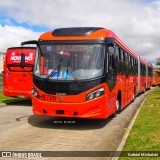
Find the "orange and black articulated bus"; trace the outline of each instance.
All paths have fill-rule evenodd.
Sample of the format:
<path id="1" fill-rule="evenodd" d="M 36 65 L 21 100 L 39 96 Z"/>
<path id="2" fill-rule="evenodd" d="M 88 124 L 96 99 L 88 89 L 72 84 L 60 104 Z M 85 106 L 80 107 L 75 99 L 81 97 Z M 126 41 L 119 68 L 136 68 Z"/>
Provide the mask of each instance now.
<path id="1" fill-rule="evenodd" d="M 37 52 L 35 62 L 33 78 L 32 100 L 33 110 L 34 113 L 40 115 L 66 117 L 89 118 L 93 118 L 104 119 L 124 108 L 128 104 L 133 101 L 136 95 L 151 87 L 152 79 L 152 65 L 147 62 L 142 58 L 132 51 L 111 31 L 103 28 L 87 27 L 82 28 L 76 27 L 78 28 L 66 28 L 56 29 L 53 31 L 42 34 L 37 42 Z M 27 42 L 22 42 L 22 44 L 33 43 L 35 41 L 29 41 Z"/>
<path id="2" fill-rule="evenodd" d="M 8 96 L 19 97 L 23 97 L 30 98 L 31 96 L 32 82 L 32 78 L 34 62 L 36 52 L 36 48 L 34 47 L 15 47 L 13 48 L 8 48 L 6 54 L 4 63 L 3 78 L 4 84 L 3 89 L 4 95 Z"/>
<path id="3" fill-rule="evenodd" d="M 160 85 L 160 69 L 153 69 L 153 80 L 152 84 L 153 86 Z"/>

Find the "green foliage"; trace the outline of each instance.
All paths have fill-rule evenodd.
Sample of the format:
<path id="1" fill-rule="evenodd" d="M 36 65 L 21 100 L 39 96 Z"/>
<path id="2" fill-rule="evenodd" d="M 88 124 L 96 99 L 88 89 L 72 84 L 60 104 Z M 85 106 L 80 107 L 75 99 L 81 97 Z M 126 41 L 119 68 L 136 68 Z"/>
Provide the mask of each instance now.
<path id="1" fill-rule="evenodd" d="M 3 86 L 3 78 L 0 74 L 0 86 Z"/>
<path id="2" fill-rule="evenodd" d="M 125 145 L 123 151 L 160 151 L 160 88 L 156 88 L 148 97 L 145 101 L 134 124 L 130 133 L 128 137 Z M 154 157 L 121 157 L 120 160 L 127 159 L 151 159 Z"/>
<path id="3" fill-rule="evenodd" d="M 159 65 L 160 67 L 160 57 L 158 58 L 156 58 L 156 65 Z"/>
<path id="4" fill-rule="evenodd" d="M 4 103 L 7 104 L 16 102 L 20 101 L 27 100 L 27 98 L 20 98 L 12 97 L 4 96 L 4 95 L 1 91 L 0 94 L 0 103 Z"/>

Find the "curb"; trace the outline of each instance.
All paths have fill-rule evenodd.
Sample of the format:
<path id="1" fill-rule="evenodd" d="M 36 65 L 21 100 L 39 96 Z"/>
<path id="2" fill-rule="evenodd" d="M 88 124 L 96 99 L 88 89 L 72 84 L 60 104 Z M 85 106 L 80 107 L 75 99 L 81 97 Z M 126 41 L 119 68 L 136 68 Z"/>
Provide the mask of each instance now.
<path id="1" fill-rule="evenodd" d="M 29 101 L 31 99 L 28 98 L 27 100 L 27 98 L 23 100 L 22 99 L 14 101 L 14 100 L 8 103 L 0 103 L 0 107 L 4 107 L 10 104 L 12 104 L 20 102 Z"/>
<path id="2" fill-rule="evenodd" d="M 120 143 L 116 151 L 122 151 L 127 139 L 129 134 L 131 130 L 138 115 L 145 101 L 148 97 L 154 90 L 152 90 L 145 98 L 138 109 L 137 110 L 130 124 L 129 125 L 129 126 Z M 118 160 L 119 157 L 113 157 L 112 160 Z"/>
<path id="3" fill-rule="evenodd" d="M 0 103 L 0 107 L 4 107 L 8 104 L 3 103 Z"/>

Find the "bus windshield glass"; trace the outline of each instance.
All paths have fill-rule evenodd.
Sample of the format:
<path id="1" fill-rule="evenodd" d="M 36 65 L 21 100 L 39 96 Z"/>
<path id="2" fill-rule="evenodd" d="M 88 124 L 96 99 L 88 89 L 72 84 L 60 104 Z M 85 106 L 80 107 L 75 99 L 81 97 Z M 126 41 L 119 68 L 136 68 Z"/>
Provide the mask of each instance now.
<path id="1" fill-rule="evenodd" d="M 34 63 L 35 55 L 36 50 L 35 49 L 15 48 L 13 49 L 8 49 L 6 56 L 6 64 L 10 71 L 33 71 L 33 67 Z M 22 53 L 25 57 L 24 67 L 22 69 L 21 65 L 21 61 Z"/>
<path id="2" fill-rule="evenodd" d="M 74 80 L 74 76 L 75 77 L 79 80 L 83 80 L 88 79 L 95 78 L 103 75 L 104 72 L 105 46 L 101 44 L 40 44 L 38 50 L 38 55 L 37 53 L 35 64 L 34 73 L 37 77 L 44 78 L 49 77 L 49 79 L 58 80 Z"/>

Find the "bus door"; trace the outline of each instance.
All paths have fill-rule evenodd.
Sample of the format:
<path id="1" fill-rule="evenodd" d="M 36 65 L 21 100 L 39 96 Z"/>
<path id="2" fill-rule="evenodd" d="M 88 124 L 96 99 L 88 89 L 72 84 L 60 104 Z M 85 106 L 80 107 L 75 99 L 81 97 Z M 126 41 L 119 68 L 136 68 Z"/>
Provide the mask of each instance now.
<path id="1" fill-rule="evenodd" d="M 116 63 L 115 65 L 115 60 L 114 47 L 113 46 L 109 46 L 108 49 L 108 55 L 107 53 L 108 57 L 107 56 L 108 60 L 108 68 L 107 81 L 108 87 L 111 92 L 113 88 L 114 88 L 116 84 L 116 76 L 115 67 Z"/>
<path id="2" fill-rule="evenodd" d="M 125 53 L 125 96 L 124 101 L 125 105 L 128 104 L 129 100 L 129 57 L 127 53 Z"/>
<path id="3" fill-rule="evenodd" d="M 115 94 L 112 90 L 114 89 L 114 88 L 116 84 L 116 76 L 115 61 L 115 54 L 114 49 L 115 51 L 113 44 L 112 46 L 108 46 L 107 49 L 107 59 L 106 68 L 107 66 L 106 71 L 106 81 L 108 88 L 110 92 L 107 95 L 108 99 L 107 97 L 108 101 L 107 107 L 108 109 L 108 113 L 111 114 L 113 113 L 115 109 L 115 106 L 117 98 L 116 92 Z"/>

